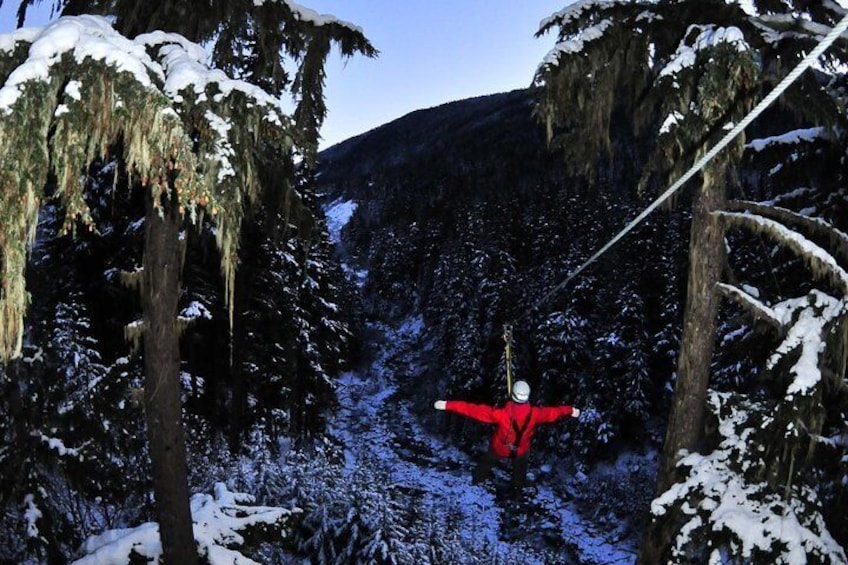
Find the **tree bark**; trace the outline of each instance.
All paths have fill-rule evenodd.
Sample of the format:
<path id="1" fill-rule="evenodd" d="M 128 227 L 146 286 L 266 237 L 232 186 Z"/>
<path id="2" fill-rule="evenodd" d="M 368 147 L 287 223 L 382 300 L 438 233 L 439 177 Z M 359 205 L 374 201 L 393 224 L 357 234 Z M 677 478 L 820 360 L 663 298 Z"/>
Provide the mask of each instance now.
<path id="1" fill-rule="evenodd" d="M 173 202 L 156 208 L 152 200 L 148 198 L 145 226 L 144 266 L 141 299 L 145 327 L 144 338 L 145 403 L 150 455 L 153 469 L 153 485 L 157 518 L 163 550 L 164 562 L 168 565 L 193 565 L 198 563 L 196 543 L 194 539 L 190 509 L 185 440 L 181 417 L 181 399 L 179 337 L 176 322 L 182 260 L 179 232 L 181 221 Z"/>
<path id="2" fill-rule="evenodd" d="M 694 451 L 702 439 L 707 390 L 710 378 L 710 369 L 717 326 L 717 311 L 719 296 L 716 287 L 720 277 L 725 254 L 723 225 L 720 218 L 710 213 L 723 209 L 726 199 L 722 175 L 705 171 L 703 182 L 694 203 L 689 249 L 689 267 L 681 349 L 679 354 L 677 375 L 663 450 L 660 459 L 657 483 L 657 494 L 664 492 L 676 481 L 675 470 L 681 450 Z M 672 524 L 663 524 L 669 520 L 654 520 L 648 525 L 640 552 L 639 563 L 646 564 L 660 563 L 669 544 Z"/>
<path id="3" fill-rule="evenodd" d="M 719 296 L 716 290 L 724 260 L 724 231 L 720 219 L 710 213 L 722 209 L 725 203 L 724 184 L 713 174 L 705 173 L 702 187 L 694 203 L 689 250 L 689 269 L 682 341 L 678 362 L 677 377 L 658 477 L 658 492 L 664 492 L 674 481 L 674 470 L 679 458 L 680 450 L 695 450 L 702 437 L 706 395 L 710 377 L 710 369 L 717 326 L 717 309 Z"/>

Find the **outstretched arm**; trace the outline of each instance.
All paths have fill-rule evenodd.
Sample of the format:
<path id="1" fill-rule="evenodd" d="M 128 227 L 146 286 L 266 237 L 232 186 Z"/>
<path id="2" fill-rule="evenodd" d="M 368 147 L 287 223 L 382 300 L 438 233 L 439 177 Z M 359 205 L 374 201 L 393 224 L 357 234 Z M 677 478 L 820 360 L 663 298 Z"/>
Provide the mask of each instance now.
<path id="1" fill-rule="evenodd" d="M 490 424 L 497 423 L 497 413 L 498 409 L 488 405 L 476 404 L 460 401 L 446 401 L 440 400 L 435 403 L 434 408 L 441 410 L 445 410 L 463 415 L 481 422 Z"/>
<path id="2" fill-rule="evenodd" d="M 537 423 L 551 423 L 563 417 L 578 417 L 580 413 L 579 409 L 573 407 L 568 405 L 564 405 L 560 406 L 540 407 L 535 408 L 537 416 Z"/>

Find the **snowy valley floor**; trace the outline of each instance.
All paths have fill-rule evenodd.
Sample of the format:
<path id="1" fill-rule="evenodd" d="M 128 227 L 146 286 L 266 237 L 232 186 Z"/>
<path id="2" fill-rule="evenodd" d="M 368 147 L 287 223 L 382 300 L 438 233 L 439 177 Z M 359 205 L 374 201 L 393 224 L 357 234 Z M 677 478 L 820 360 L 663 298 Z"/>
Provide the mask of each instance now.
<path id="1" fill-rule="evenodd" d="M 364 371 L 345 373 L 339 387 L 340 409 L 330 423 L 330 432 L 345 445 L 345 473 L 352 476 L 360 465 L 368 465 L 376 459 L 380 467 L 389 470 L 389 480 L 396 489 L 409 494 L 423 513 L 453 513 L 462 526 L 463 546 L 477 548 L 468 561 L 490 563 L 513 562 L 517 558 L 529 563 L 551 562 L 551 554 L 558 563 L 592 564 L 631 563 L 635 561 L 636 543 L 623 527 L 612 524 L 603 516 L 584 516 L 578 509 L 579 490 L 592 479 L 577 473 L 568 479 L 531 460 L 529 486 L 522 500 L 511 500 L 499 487 L 508 481 L 505 468 L 484 485 L 473 485 L 470 476 L 475 454 L 466 454 L 423 428 L 407 399 L 397 392 L 405 379 L 418 373 L 419 356 L 427 350 L 420 337 L 421 321 L 409 319 L 399 327 L 373 326 L 373 334 L 379 336 L 375 358 Z M 611 466 L 626 474 L 628 465 L 639 464 L 630 460 Z M 488 434 L 488 428 L 481 425 L 480 436 Z M 598 520 L 608 522 L 600 528 Z"/>

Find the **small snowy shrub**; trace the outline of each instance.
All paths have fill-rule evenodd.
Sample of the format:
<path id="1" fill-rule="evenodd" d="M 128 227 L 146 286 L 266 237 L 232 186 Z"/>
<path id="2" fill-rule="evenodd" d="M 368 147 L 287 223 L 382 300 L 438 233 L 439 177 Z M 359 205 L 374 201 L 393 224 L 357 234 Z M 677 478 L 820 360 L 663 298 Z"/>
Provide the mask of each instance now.
<path id="1" fill-rule="evenodd" d="M 198 544 L 199 555 L 210 565 L 256 565 L 256 561 L 248 558 L 239 551 L 246 543 L 246 535 L 260 533 L 278 540 L 287 538 L 290 532 L 288 528 L 289 520 L 301 511 L 280 508 L 248 505 L 254 502 L 253 497 L 247 494 L 230 492 L 223 483 L 217 483 L 214 495 L 200 494 L 194 495 L 191 500 L 194 534 Z M 74 565 L 128 565 L 140 557 L 155 562 L 160 559 L 162 552 L 157 523 L 149 522 L 132 529 L 110 530 L 87 539 L 82 549 L 84 556 L 76 561 Z"/>

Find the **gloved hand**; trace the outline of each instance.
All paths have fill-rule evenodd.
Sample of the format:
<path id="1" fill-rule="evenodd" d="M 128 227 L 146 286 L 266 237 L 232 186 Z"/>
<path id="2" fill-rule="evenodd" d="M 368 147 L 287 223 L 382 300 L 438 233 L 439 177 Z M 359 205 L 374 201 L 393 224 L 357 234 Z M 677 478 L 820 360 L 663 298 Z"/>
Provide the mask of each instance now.
<path id="1" fill-rule="evenodd" d="M 438 410 L 445 410 L 446 408 L 446 401 L 442 400 L 436 400 L 434 404 L 434 408 Z"/>
<path id="2" fill-rule="evenodd" d="M 573 408 L 572 415 L 570 415 L 574 418 L 579 418 L 581 411 L 577 408 Z"/>

